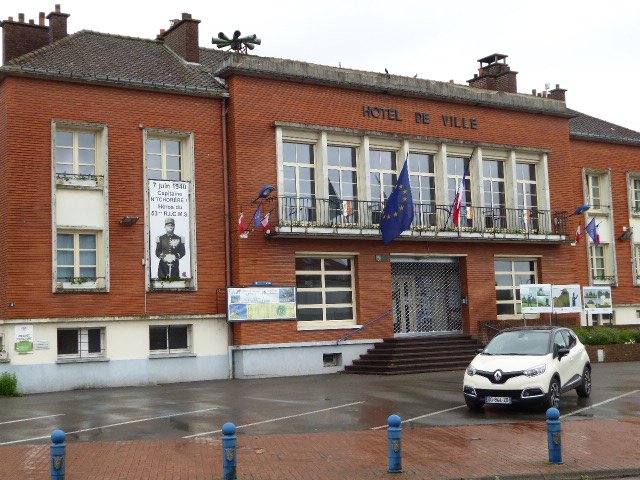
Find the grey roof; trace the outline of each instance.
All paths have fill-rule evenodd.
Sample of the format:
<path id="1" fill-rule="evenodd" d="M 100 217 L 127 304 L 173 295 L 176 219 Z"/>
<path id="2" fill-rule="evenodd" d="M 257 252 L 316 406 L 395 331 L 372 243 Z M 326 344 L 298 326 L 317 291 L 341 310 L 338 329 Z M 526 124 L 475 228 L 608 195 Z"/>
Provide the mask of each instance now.
<path id="1" fill-rule="evenodd" d="M 212 75 L 201 65 L 187 63 L 161 41 L 106 34 L 86 30 L 82 30 L 49 45 L 12 60 L 2 67 L 2 71 L 9 73 L 50 77 L 71 80 L 89 81 L 130 87 L 160 89 L 175 92 L 208 96 L 226 96 L 227 93 L 223 83 Z"/>
<path id="2" fill-rule="evenodd" d="M 616 143 L 634 145 L 640 146 L 640 133 L 630 129 L 596 118 L 574 110 L 568 110 L 574 116 L 569 120 L 570 130 L 570 134 L 572 138 L 610 143 Z"/>
<path id="3" fill-rule="evenodd" d="M 228 54 L 226 58 L 221 59 L 217 65 L 213 65 L 215 75 L 224 78 L 233 74 L 284 79 L 304 83 L 312 83 L 387 94 L 475 105 L 564 117 L 570 116 L 564 102 L 552 99 L 524 94 L 502 92 L 487 90 L 446 82 L 341 68 L 285 59 L 262 57 L 252 55 Z"/>

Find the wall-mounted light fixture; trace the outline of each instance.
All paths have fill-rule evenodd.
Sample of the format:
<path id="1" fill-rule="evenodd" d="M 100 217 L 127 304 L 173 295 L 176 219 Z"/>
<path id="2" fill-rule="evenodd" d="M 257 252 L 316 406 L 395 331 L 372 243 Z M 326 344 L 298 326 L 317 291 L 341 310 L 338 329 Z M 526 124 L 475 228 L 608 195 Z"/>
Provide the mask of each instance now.
<path id="1" fill-rule="evenodd" d="M 624 226 L 623 229 L 623 233 L 620 235 L 619 240 L 623 241 L 627 241 L 631 239 L 632 235 L 632 229 L 633 228 Z"/>
<path id="2" fill-rule="evenodd" d="M 131 226 L 137 223 L 140 217 L 136 216 L 132 216 L 126 215 L 128 216 L 124 216 L 120 221 L 120 224 L 127 226 Z"/>

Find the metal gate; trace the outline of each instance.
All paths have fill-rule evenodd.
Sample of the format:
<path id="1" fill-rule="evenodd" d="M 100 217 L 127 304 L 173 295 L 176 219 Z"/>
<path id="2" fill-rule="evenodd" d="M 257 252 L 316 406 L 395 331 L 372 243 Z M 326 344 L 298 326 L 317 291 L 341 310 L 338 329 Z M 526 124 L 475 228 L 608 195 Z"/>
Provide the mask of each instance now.
<path id="1" fill-rule="evenodd" d="M 463 327 L 461 307 L 460 272 L 459 262 L 457 258 L 437 258 L 418 261 L 397 259 L 392 264 L 392 276 L 394 311 L 394 331 L 395 335 L 412 334 L 425 334 L 461 332 Z"/>

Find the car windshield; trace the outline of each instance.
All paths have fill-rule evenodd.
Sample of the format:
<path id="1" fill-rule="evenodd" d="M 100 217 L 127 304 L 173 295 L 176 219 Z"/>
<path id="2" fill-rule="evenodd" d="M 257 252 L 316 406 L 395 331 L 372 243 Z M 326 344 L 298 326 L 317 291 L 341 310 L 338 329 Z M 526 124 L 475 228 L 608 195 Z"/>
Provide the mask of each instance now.
<path id="1" fill-rule="evenodd" d="M 490 355 L 544 355 L 549 353 L 549 343 L 550 333 L 546 331 L 507 331 L 499 334 L 491 340 L 482 353 Z"/>

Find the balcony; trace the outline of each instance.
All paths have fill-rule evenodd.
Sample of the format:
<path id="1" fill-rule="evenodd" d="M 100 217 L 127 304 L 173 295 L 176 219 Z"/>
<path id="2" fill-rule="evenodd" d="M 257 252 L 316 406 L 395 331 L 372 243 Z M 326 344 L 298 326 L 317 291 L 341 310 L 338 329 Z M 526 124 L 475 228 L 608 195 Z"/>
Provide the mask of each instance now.
<path id="1" fill-rule="evenodd" d="M 459 226 L 453 226 L 452 205 L 438 205 L 431 203 L 414 203 L 414 218 L 411 228 L 402 234 L 402 238 L 414 240 L 457 240 L 468 241 L 475 240 L 524 241 L 550 243 L 567 242 L 568 212 L 553 212 L 548 210 L 483 207 L 462 207 Z M 338 238 L 352 237 L 376 239 L 380 239 L 379 223 L 385 206 L 379 201 L 341 200 L 336 198 L 322 199 L 315 197 L 300 197 L 282 196 L 277 199 L 277 207 L 273 209 L 272 223 L 276 225 L 275 236 L 317 237 L 322 236 Z"/>

